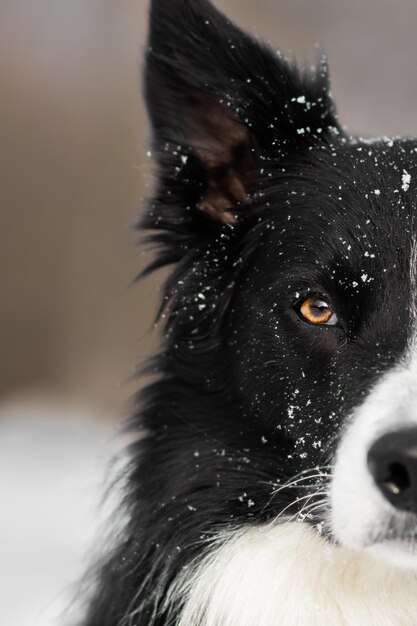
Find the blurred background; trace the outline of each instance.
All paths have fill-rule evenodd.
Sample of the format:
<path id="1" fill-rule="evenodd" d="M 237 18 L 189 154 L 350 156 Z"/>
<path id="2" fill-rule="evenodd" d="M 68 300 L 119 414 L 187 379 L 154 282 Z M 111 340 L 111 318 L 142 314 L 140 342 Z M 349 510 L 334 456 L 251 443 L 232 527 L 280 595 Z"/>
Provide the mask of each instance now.
<path id="1" fill-rule="evenodd" d="M 135 368 L 157 345 L 158 332 L 151 329 L 163 276 L 156 275 L 137 285 L 129 286 L 146 260 L 136 244 L 137 234 L 130 229 L 152 187 L 152 166 L 146 154 L 149 134 L 139 86 L 140 67 L 146 39 L 147 0 L 0 0 L 0 288 L 0 491 L 3 511 L 0 520 L 0 623 L 9 626 L 48 626 L 62 623 L 57 616 L 81 567 L 97 525 L 97 493 L 104 478 L 107 459 L 120 445 L 114 433 L 129 409 L 129 398 L 142 382 L 131 378 Z M 216 0 L 216 4 L 239 23 L 305 64 L 314 61 L 317 44 L 328 53 L 333 91 L 342 121 L 350 131 L 367 136 L 417 134 L 417 3 L 413 0 L 314 0 Z"/>

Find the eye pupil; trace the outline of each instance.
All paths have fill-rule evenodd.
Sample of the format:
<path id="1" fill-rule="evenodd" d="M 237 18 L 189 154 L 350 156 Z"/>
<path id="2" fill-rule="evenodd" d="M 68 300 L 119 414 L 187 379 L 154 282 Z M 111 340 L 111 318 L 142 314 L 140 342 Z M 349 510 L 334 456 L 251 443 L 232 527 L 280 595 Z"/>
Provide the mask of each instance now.
<path id="1" fill-rule="evenodd" d="M 321 300 L 317 300 L 311 304 L 311 308 L 312 310 L 316 310 L 321 314 L 323 311 L 328 310 L 329 310 L 329 306 L 323 301 Z"/>

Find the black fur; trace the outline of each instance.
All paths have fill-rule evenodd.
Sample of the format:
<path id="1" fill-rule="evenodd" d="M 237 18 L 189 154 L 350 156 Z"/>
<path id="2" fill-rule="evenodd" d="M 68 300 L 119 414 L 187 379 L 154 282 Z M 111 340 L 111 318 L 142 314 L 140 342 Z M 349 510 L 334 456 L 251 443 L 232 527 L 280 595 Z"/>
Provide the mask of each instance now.
<path id="1" fill-rule="evenodd" d="M 149 239 L 158 251 L 148 270 L 175 263 L 167 283 L 161 312 L 167 324 L 162 350 L 150 367 L 157 379 L 142 394 L 128 429 L 147 434 L 131 447 L 125 498 L 126 527 L 111 553 L 98 568 L 95 590 L 88 605 L 84 626 L 174 626 L 182 606 L 162 607 L 168 588 L 188 564 L 206 550 L 218 530 L 270 520 L 292 502 L 297 491 L 289 488 L 273 493 L 277 486 L 303 471 L 329 464 L 343 419 L 368 390 L 378 375 L 399 359 L 410 331 L 410 292 L 403 277 L 409 272 L 411 243 L 415 236 L 414 207 L 400 185 L 404 169 L 410 174 L 412 189 L 417 175 L 415 164 L 416 143 L 409 141 L 363 142 L 347 137 L 338 122 L 330 96 L 326 63 L 320 63 L 314 72 L 303 71 L 235 27 L 206 0 L 153 0 L 145 77 L 146 99 L 153 130 L 153 148 L 158 170 L 158 187 L 140 227 L 150 231 Z M 315 327 L 299 318 L 296 303 L 312 292 L 330 297 L 340 320 L 335 327 Z M 229 212 L 237 224 L 223 224 L 201 209 L 201 203 L 212 187 L 230 202 Z M 204 102 L 211 117 L 226 130 L 220 148 L 228 157 L 213 166 L 206 163 L 218 155 L 219 144 L 207 142 L 207 127 L 200 131 Z M 224 181 L 226 169 L 235 172 L 248 192 L 248 202 L 234 201 Z M 325 520 L 325 508 L 305 519 L 314 525 Z M 295 504 L 289 511 L 299 511 L 302 504 Z"/>

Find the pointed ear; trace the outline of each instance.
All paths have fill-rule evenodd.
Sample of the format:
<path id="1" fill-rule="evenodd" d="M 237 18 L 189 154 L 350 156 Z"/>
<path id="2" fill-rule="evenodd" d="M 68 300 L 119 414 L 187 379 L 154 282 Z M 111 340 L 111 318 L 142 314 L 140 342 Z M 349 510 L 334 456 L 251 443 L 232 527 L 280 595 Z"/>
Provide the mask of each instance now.
<path id="1" fill-rule="evenodd" d="M 154 145 L 161 170 L 161 179 L 170 195 L 174 190 L 191 209 L 199 208 L 208 216 L 224 224 L 236 224 L 239 213 L 250 201 L 252 195 L 262 184 L 262 173 L 268 161 L 281 159 L 292 152 L 339 131 L 329 93 L 326 67 L 322 67 L 314 74 L 302 73 L 288 62 L 237 28 L 207 0 L 152 0 L 150 30 L 145 77 L 146 99 L 154 133 Z"/>

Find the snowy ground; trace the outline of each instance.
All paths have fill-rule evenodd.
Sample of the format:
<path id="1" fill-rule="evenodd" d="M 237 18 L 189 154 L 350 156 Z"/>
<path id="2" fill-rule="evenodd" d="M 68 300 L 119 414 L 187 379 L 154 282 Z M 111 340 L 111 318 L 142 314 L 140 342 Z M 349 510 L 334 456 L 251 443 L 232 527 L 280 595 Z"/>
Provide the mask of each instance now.
<path id="1" fill-rule="evenodd" d="M 25 406 L 0 407 L 0 624 L 6 626 L 62 626 L 61 612 L 65 607 L 71 594 L 70 587 L 83 570 L 87 548 L 92 544 L 99 517 L 96 509 L 110 451 L 114 446 L 113 431 L 108 421 L 98 420 L 91 411 L 70 409 L 54 409 L 51 405 L 34 407 Z"/>

